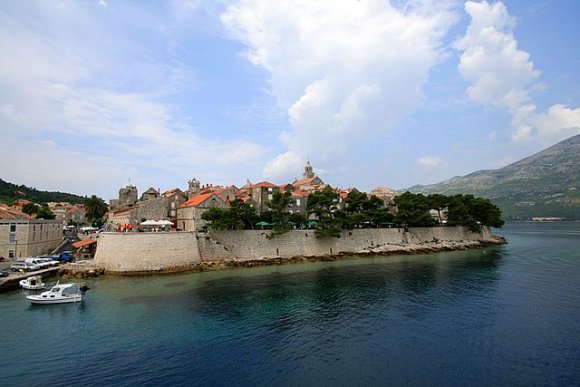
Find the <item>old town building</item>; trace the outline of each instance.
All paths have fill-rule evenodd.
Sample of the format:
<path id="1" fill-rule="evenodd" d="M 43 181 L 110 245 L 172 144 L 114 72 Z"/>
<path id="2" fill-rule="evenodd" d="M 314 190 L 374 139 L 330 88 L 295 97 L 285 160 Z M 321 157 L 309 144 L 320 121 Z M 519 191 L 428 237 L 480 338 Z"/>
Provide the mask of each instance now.
<path id="1" fill-rule="evenodd" d="M 17 219 L 0 219 L 0 256 L 10 259 L 20 259 L 31 256 L 36 256 L 50 253 L 59 246 L 62 241 L 62 222 L 57 220 Z"/>

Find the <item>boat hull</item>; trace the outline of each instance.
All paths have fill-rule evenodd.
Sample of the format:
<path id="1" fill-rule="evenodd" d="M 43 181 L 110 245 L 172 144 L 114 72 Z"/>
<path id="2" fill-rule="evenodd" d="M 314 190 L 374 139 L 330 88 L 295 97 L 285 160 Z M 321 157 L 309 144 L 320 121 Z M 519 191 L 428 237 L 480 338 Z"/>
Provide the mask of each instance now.
<path id="1" fill-rule="evenodd" d="M 81 302 L 83 299 L 81 295 L 75 296 L 66 297 L 58 298 L 47 298 L 35 295 L 25 297 L 33 304 L 55 304 L 72 303 Z"/>
<path id="2" fill-rule="evenodd" d="M 24 289 L 29 290 L 41 290 L 46 288 L 45 284 L 39 285 L 30 285 L 25 281 L 24 280 L 19 282 L 20 286 Z"/>

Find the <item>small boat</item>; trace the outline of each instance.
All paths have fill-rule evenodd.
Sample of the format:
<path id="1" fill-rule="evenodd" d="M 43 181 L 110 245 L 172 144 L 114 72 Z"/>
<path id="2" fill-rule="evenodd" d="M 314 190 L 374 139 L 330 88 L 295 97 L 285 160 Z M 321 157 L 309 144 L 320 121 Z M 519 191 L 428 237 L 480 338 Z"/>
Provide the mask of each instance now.
<path id="1" fill-rule="evenodd" d="M 42 282 L 42 277 L 40 276 L 31 276 L 19 281 L 20 286 L 25 289 L 30 290 L 38 290 L 45 289 L 46 285 Z"/>
<path id="2" fill-rule="evenodd" d="M 43 292 L 38 295 L 30 295 L 26 297 L 32 304 L 49 304 L 72 303 L 80 302 L 83 300 L 83 296 L 88 287 L 85 285 L 80 285 L 76 283 L 62 284 L 57 283 L 48 291 Z"/>

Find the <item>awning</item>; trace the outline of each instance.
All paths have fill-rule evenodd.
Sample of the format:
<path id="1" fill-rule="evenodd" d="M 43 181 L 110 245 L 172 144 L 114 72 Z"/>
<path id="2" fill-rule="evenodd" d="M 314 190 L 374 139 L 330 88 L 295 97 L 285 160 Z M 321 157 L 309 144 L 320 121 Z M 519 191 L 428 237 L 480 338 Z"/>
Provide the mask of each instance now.
<path id="1" fill-rule="evenodd" d="M 98 242 L 96 240 L 86 239 L 88 240 L 83 240 L 76 242 L 72 243 L 72 246 L 78 249 L 79 248 L 93 244 Z"/>

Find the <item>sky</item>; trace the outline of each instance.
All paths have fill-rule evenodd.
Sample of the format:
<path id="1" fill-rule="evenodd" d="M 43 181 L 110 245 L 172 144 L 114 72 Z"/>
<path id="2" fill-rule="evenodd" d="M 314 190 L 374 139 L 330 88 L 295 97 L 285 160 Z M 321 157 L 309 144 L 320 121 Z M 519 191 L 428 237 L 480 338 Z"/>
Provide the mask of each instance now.
<path id="1" fill-rule="evenodd" d="M 203 184 L 243 186 L 246 182 L 269 181 L 280 185 L 301 178 L 307 160 L 324 181 L 334 187 L 354 187 L 367 192 L 380 185 L 399 190 L 418 184 L 429 184 L 484 169 L 501 168 L 580 132 L 580 2 L 575 0 L 518 0 L 488 1 L 430 0 L 189 0 L 149 1 L 96 0 L 60 1 L 3 0 L 0 7 L 0 179 L 38 189 L 114 199 L 122 186 L 136 185 L 140 194 L 151 187 L 164 191 L 174 188 L 186 189 L 188 180 L 195 178 Z"/>

